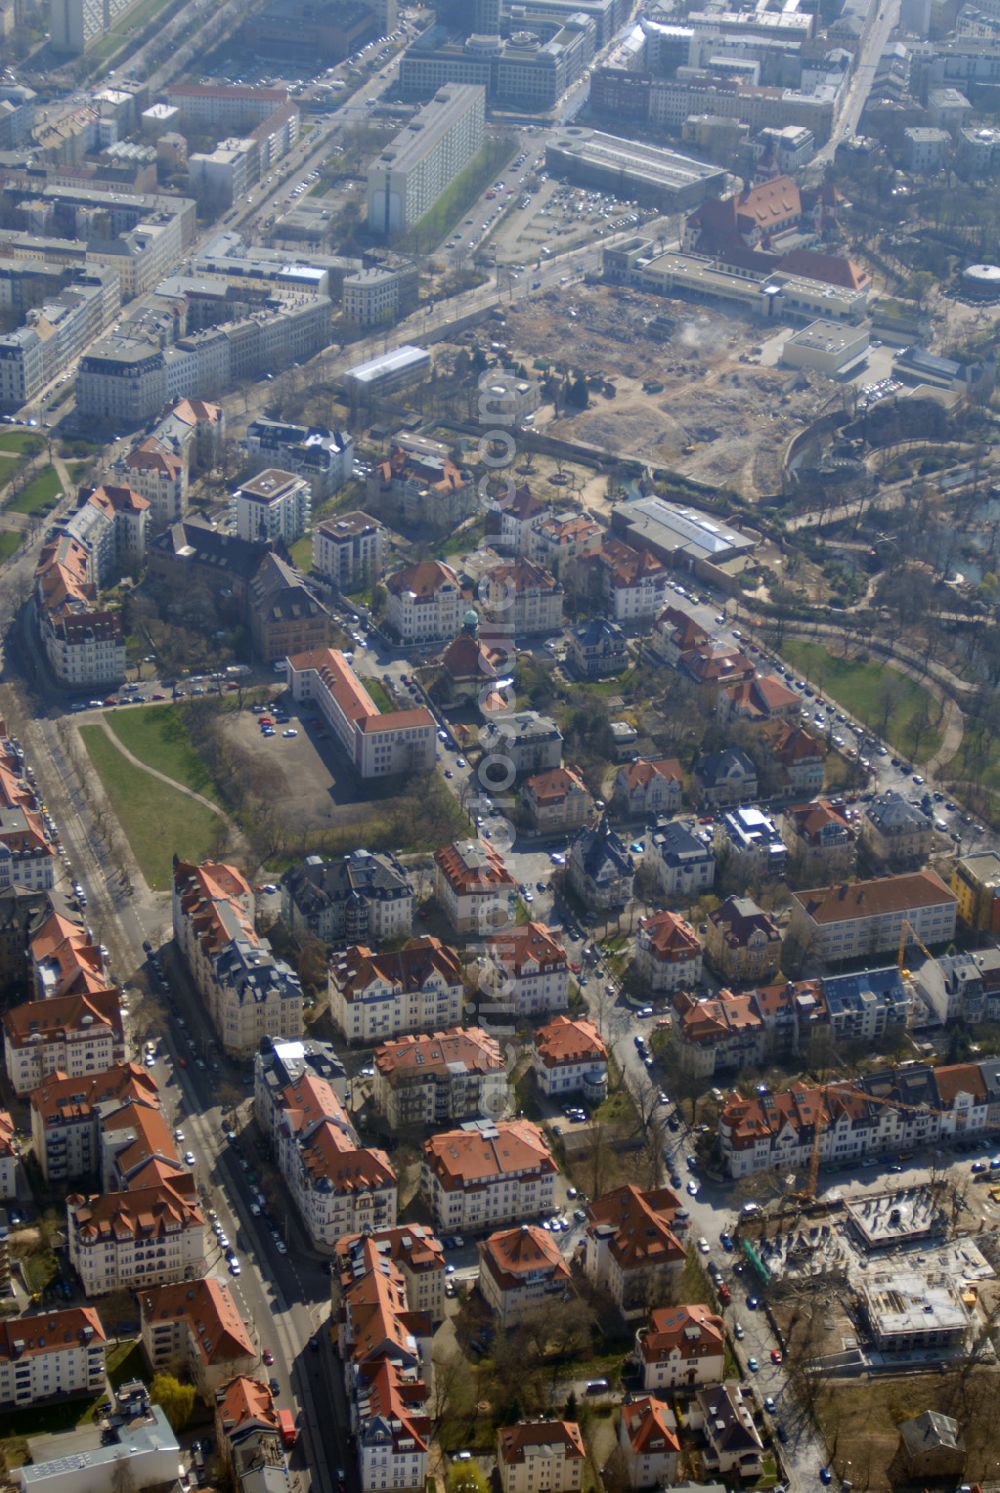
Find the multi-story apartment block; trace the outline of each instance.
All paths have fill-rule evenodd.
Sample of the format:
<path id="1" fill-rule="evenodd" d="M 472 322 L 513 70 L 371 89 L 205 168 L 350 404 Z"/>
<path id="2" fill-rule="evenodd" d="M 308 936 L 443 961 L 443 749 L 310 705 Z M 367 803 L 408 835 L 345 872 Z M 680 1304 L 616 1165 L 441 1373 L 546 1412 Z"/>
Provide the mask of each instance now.
<path id="1" fill-rule="evenodd" d="M 337 514 L 316 526 L 313 532 L 313 568 L 343 593 L 353 592 L 376 581 L 382 574 L 386 549 L 386 529 L 375 519 L 360 510 Z"/>
<path id="2" fill-rule="evenodd" d="M 98 607 L 96 586 L 88 579 L 89 551 L 70 535 L 59 534 L 42 547 L 35 572 L 34 604 L 37 624 L 50 669 L 59 683 L 72 688 L 84 685 L 108 686 L 118 684 L 125 676 L 125 637 L 118 614 Z"/>
<path id="3" fill-rule="evenodd" d="M 508 1106 L 507 1076 L 499 1043 L 479 1027 L 459 1027 L 422 1036 L 409 1033 L 379 1047 L 374 1054 L 374 1101 L 396 1135 L 409 1126 L 432 1126 L 479 1117 L 502 1118 Z"/>
<path id="4" fill-rule="evenodd" d="M 351 947 L 331 962 L 329 970 L 329 994 L 331 1018 L 350 1043 L 381 1043 L 392 1037 L 422 1029 L 442 1031 L 455 1026 L 460 1022 L 464 998 L 461 962 L 455 950 L 431 935 L 415 938 L 396 951 L 379 954 L 362 945 Z"/>
<path id="5" fill-rule="evenodd" d="M 197 1202 L 193 1179 L 189 1173 L 174 1183 L 165 1183 L 124 1193 L 108 1193 L 87 1197 L 72 1195 L 67 1198 L 68 1257 L 89 1296 L 202 1277 L 205 1252 L 204 1221 Z"/>
<path id="6" fill-rule="evenodd" d="M 487 44 L 479 34 L 438 44 L 440 33 L 434 31 L 416 40 L 403 56 L 400 72 L 401 84 L 405 98 L 422 98 L 444 83 L 457 82 L 482 85 L 492 105 L 536 112 L 550 110 L 583 73 L 594 54 L 598 29 L 586 10 L 565 9 L 560 16 L 532 14 L 533 10 L 522 16 L 545 41 L 516 34 L 507 39 L 492 31 Z"/>
<path id="7" fill-rule="evenodd" d="M 120 1064 L 94 1076 L 70 1077 L 57 1073 L 30 1092 L 31 1124 L 33 1152 L 47 1183 L 52 1186 L 84 1178 L 95 1179 L 101 1175 L 103 1155 L 102 1141 L 104 1116 L 142 1106 L 158 1111 L 160 1104 L 158 1088 L 151 1074 L 138 1064 Z"/>
<path id="8" fill-rule="evenodd" d="M 724 813 L 716 824 L 713 842 L 719 864 L 726 874 L 738 878 L 740 884 L 781 879 L 786 873 L 788 851 L 777 824 L 765 811 L 754 807 L 739 807 Z"/>
<path id="9" fill-rule="evenodd" d="M 329 641 L 331 629 L 330 614 L 298 570 L 276 553 L 269 551 L 262 555 L 251 580 L 246 600 L 251 640 L 256 657 L 267 663 L 283 665 L 287 658 L 323 648 Z"/>
<path id="10" fill-rule="evenodd" d="M 343 278 L 341 307 L 343 320 L 357 327 L 390 327 L 418 305 L 419 297 L 419 267 L 413 260 L 396 264 L 380 264 L 362 268 Z"/>
<path id="11" fill-rule="evenodd" d="M 787 793 L 814 795 L 821 790 L 824 777 L 826 752 L 822 743 L 797 723 L 784 719 L 773 719 L 762 728 L 773 757 L 780 770 L 782 789 Z"/>
<path id="12" fill-rule="evenodd" d="M 767 1047 L 765 1027 L 752 993 L 737 994 L 723 988 L 715 998 L 697 999 L 680 990 L 674 997 L 670 1034 L 672 1050 L 683 1070 L 695 1076 L 708 1077 L 720 1070 L 756 1066 L 763 1061 Z"/>
<path id="13" fill-rule="evenodd" d="M 464 605 L 458 577 L 452 568 L 439 560 L 420 561 L 390 575 L 386 582 L 388 594 L 388 623 L 394 634 L 406 645 L 424 644 L 452 637 L 459 629 Z"/>
<path id="14" fill-rule="evenodd" d="M 670 1486 L 676 1482 L 680 1447 L 676 1432 L 676 1420 L 668 1404 L 653 1396 L 646 1396 L 623 1403 L 619 1426 L 618 1444 L 624 1458 L 626 1475 L 630 1488 L 637 1489 Z"/>
<path id="15" fill-rule="evenodd" d="M 700 803 L 708 807 L 745 803 L 757 797 L 758 792 L 756 767 L 747 754 L 738 748 L 723 748 L 698 760 L 693 769 L 694 789 Z"/>
<path id="16" fill-rule="evenodd" d="M 820 881 L 850 876 L 854 868 L 856 852 L 856 837 L 850 822 L 826 800 L 787 807 L 781 815 L 782 836 L 789 853 L 789 874 L 800 881 Z"/>
<path id="17" fill-rule="evenodd" d="M 648 1324 L 636 1332 L 636 1349 L 642 1367 L 644 1388 L 651 1390 L 682 1388 L 718 1383 L 724 1375 L 725 1343 L 722 1319 L 708 1307 L 698 1304 L 656 1308 L 649 1313 Z"/>
<path id="18" fill-rule="evenodd" d="M 912 1002 L 901 973 L 896 965 L 827 977 L 820 982 L 831 1032 L 838 1042 L 857 1042 L 868 1048 L 887 1034 L 904 1032 L 909 1024 Z"/>
<path id="19" fill-rule="evenodd" d="M 259 1356 L 227 1282 L 209 1275 L 203 1279 L 156 1286 L 138 1292 L 143 1353 L 152 1373 L 182 1373 L 207 1399 L 236 1376 L 252 1374 Z"/>
<path id="20" fill-rule="evenodd" d="M 510 776 L 544 771 L 561 765 L 563 738 L 555 722 L 533 710 L 519 710 L 493 715 L 480 731 L 484 763 L 489 767 L 495 765 L 498 773 L 502 772 L 504 787 L 509 786 Z"/>
<path id="21" fill-rule="evenodd" d="M 535 1032 L 532 1060 L 537 1086 L 545 1097 L 560 1099 L 567 1095 L 580 1092 L 590 1103 L 598 1104 L 606 1097 L 608 1081 L 608 1052 L 595 1024 L 587 1018 L 570 1018 L 560 1014 Z"/>
<path id="22" fill-rule="evenodd" d="M 373 233 L 389 238 L 407 233 L 426 215 L 456 178 L 476 158 L 485 138 L 485 88 L 475 85 L 457 84 L 444 86 L 378 156 L 368 169 L 368 224 Z"/>
<path id="23" fill-rule="evenodd" d="M 276 1145 L 276 1127 L 282 1112 L 281 1095 L 305 1077 L 320 1078 L 331 1084 L 344 1079 L 344 1069 L 332 1044 L 314 1039 L 284 1041 L 265 1039 L 254 1060 L 254 1093 L 255 1115 L 272 1148 Z"/>
<path id="24" fill-rule="evenodd" d="M 624 630 L 608 618 L 595 616 L 573 628 L 570 635 L 568 658 L 576 674 L 583 679 L 599 679 L 615 677 L 623 673 L 629 662 L 628 642 Z"/>
<path id="25" fill-rule="evenodd" d="M 521 802 L 532 828 L 539 834 L 561 834 L 574 831 L 589 822 L 594 810 L 594 801 L 578 769 L 571 766 L 563 766 L 528 776 L 521 785 Z"/>
<path id="26" fill-rule="evenodd" d="M 293 655 L 287 659 L 287 678 L 295 702 L 311 702 L 318 708 L 343 751 L 363 779 L 427 771 L 434 763 L 435 733 L 433 717 L 425 707 L 381 713 L 342 653 L 336 649 L 324 648 Z"/>
<path id="27" fill-rule="evenodd" d="M 731 984 L 762 983 L 776 974 L 780 966 L 783 936 L 773 918 L 759 908 L 751 897 L 731 897 L 708 916 L 705 949 L 709 962 L 721 977 Z"/>
<path id="28" fill-rule="evenodd" d="M 478 499 L 476 486 L 469 471 L 456 466 L 451 459 L 448 447 L 422 438 L 397 435 L 386 459 L 376 465 L 367 482 L 366 507 L 397 530 L 402 527 L 422 532 L 447 533 L 475 511 Z"/>
<path id="29" fill-rule="evenodd" d="M 513 1228 L 496 1232 L 478 1244 L 479 1264 L 478 1286 L 481 1295 L 491 1309 L 500 1329 L 506 1332 L 514 1329 L 529 1319 L 546 1303 L 568 1299 L 571 1288 L 571 1272 L 554 1237 L 538 1226 L 523 1223 Z"/>
<path id="30" fill-rule="evenodd" d="M 505 629 L 510 629 L 515 637 L 524 637 L 561 630 L 563 623 L 563 588 L 553 575 L 542 566 L 522 558 L 511 563 L 498 566 L 486 573 L 480 588 L 480 600 L 487 614 Z"/>
<path id="31" fill-rule="evenodd" d="M 497 1435 L 497 1461 L 503 1493 L 576 1493 L 583 1487 L 583 1471 L 586 1455 L 579 1426 L 574 1421 L 530 1421 L 500 1428 Z"/>
<path id="32" fill-rule="evenodd" d="M 511 914 L 510 904 L 517 892 L 517 885 L 500 854 L 485 840 L 464 840 L 444 847 L 435 853 L 435 896 L 451 927 L 458 933 L 485 933 L 507 921 Z"/>
<path id="33" fill-rule="evenodd" d="M 709 633 L 693 616 L 671 603 L 658 615 L 647 646 L 659 657 L 674 667 L 678 666 L 682 657 L 709 644 Z"/>
<path id="34" fill-rule="evenodd" d="M 0 1405 L 21 1409 L 48 1401 L 95 1395 L 104 1391 L 106 1380 L 105 1353 L 107 1342 L 99 1314 L 92 1306 L 49 1310 L 35 1315 L 6 1318 L 0 1325 Z"/>
<path id="35" fill-rule="evenodd" d="M 344 486 L 352 475 L 354 459 L 354 441 L 348 431 L 309 427 L 258 417 L 249 424 L 242 445 L 254 466 L 273 467 L 298 475 L 309 482 L 313 505 L 320 504 Z"/>
<path id="36" fill-rule="evenodd" d="M 145 556 L 146 531 L 149 507 L 147 500 L 128 486 L 102 485 L 88 492 L 75 512 L 55 525 L 49 535 L 67 534 L 84 547 L 87 555 L 86 579 L 96 588 L 104 587 L 123 575 L 139 576 Z"/>
<path id="37" fill-rule="evenodd" d="M 957 899 L 933 870 L 866 881 L 839 884 L 793 893 L 789 933 L 811 956 L 826 961 L 837 961 L 897 951 L 901 935 L 932 945 L 947 942 L 955 936 Z"/>
<path id="38" fill-rule="evenodd" d="M 958 915 L 966 926 L 981 932 L 1000 933 L 1000 854 L 994 851 L 985 851 L 963 857 L 957 861 L 952 873 L 951 888 L 956 896 Z"/>
<path id="39" fill-rule="evenodd" d="M 240 485 L 232 500 L 238 538 L 248 541 L 282 542 L 288 548 L 304 534 L 309 526 L 312 504 L 311 488 L 308 481 L 292 472 L 268 467 Z"/>
<path id="40" fill-rule="evenodd" d="M 11 1087 L 20 1096 L 28 1094 L 57 1072 L 79 1080 L 101 1073 L 125 1061 L 125 1037 L 118 990 L 105 990 L 84 994 L 75 994 L 24 1003 L 8 1010 L 3 1017 L 5 1067 Z"/>
<path id="41" fill-rule="evenodd" d="M 27 953 L 28 972 L 35 995 L 42 999 L 72 994 L 91 993 L 107 989 L 109 982 L 100 946 L 95 944 L 85 928 L 53 911 L 30 932 Z M 46 911 L 51 904 L 46 900 Z"/>
<path id="42" fill-rule="evenodd" d="M 344 1107 L 328 1081 L 306 1072 L 280 1091 L 256 1084 L 254 1098 L 272 1111 L 261 1120 L 262 1127 L 271 1138 L 274 1154 L 313 1246 L 329 1250 L 345 1234 L 393 1226 L 396 1220 L 398 1182 L 385 1151 L 362 1145 Z"/>
<path id="43" fill-rule="evenodd" d="M 567 862 L 569 884 L 583 905 L 589 909 L 605 910 L 626 905 L 632 896 L 635 870 L 634 859 L 604 814 L 596 827 L 581 829 L 573 839 Z"/>
<path id="44" fill-rule="evenodd" d="M 594 561 L 606 611 L 613 620 L 626 628 L 650 626 L 663 608 L 667 587 L 667 572 L 663 562 L 647 550 L 637 550 L 616 538 L 606 538 Z"/>
<path id="45" fill-rule="evenodd" d="M 702 948 L 693 927 L 683 918 L 668 910 L 661 910 L 639 920 L 633 957 L 633 969 L 644 985 L 657 995 L 692 989 L 700 983 L 702 972 Z"/>
<path id="46" fill-rule="evenodd" d="M 319 856 L 312 856 L 283 874 L 281 885 L 283 919 L 297 934 L 317 938 L 328 944 L 380 943 L 410 934 L 412 928 L 414 895 L 412 881 L 392 853 L 356 849 L 337 861 L 325 861 Z"/>
<path id="47" fill-rule="evenodd" d="M 25 891 L 49 891 L 54 887 L 55 865 L 55 848 L 46 832 L 41 814 L 34 806 L 34 796 L 18 794 L 13 795 L 13 801 L 0 802 L 0 892 L 14 887 Z"/>
<path id="48" fill-rule="evenodd" d="M 0 1110 L 0 1199 L 11 1199 L 17 1197 L 21 1161 L 13 1119 L 7 1110 Z"/>
<path id="49" fill-rule="evenodd" d="M 675 813 L 680 807 L 683 781 L 683 773 L 678 759 L 660 759 L 640 758 L 619 768 L 615 776 L 612 794 L 612 808 L 624 819 L 645 819 Z"/>
<path id="50" fill-rule="evenodd" d="M 686 1252 L 676 1236 L 682 1225 L 673 1226 L 679 1205 L 676 1196 L 666 1188 L 645 1192 L 629 1182 L 586 1206 L 587 1220 L 583 1238 L 583 1271 L 593 1290 L 611 1299 L 626 1321 L 646 1311 L 653 1300 L 667 1298 L 683 1270 Z"/>
<path id="51" fill-rule="evenodd" d="M 554 1208 L 556 1167 L 541 1129 L 529 1120 L 468 1122 L 458 1129 L 434 1135 L 424 1142 L 421 1190 L 437 1225 L 446 1232 L 464 1231 L 475 1232 L 505 1224 L 547 1216 Z"/>
<path id="52" fill-rule="evenodd" d="M 715 875 L 715 858 L 711 845 L 711 834 L 703 838 L 694 833 L 694 825 L 688 826 L 677 821 L 660 823 L 653 834 L 649 858 L 660 891 L 669 898 L 684 899 L 688 904 L 713 886 Z"/>
<path id="53" fill-rule="evenodd" d="M 183 519 L 187 508 L 187 497 L 191 477 L 216 465 L 221 454 L 224 429 L 224 413 L 221 406 L 196 399 L 176 399 L 149 434 L 140 439 L 123 460 L 127 484 L 150 503 L 149 526 L 158 531 Z"/>
<path id="54" fill-rule="evenodd" d="M 591 517 L 574 512 L 566 514 L 543 514 L 530 523 L 526 537 L 528 558 L 540 562 L 566 583 L 570 576 L 581 578 L 592 557 L 599 553 L 605 533 L 604 528 Z"/>
<path id="55" fill-rule="evenodd" d="M 182 953 L 225 1051 L 235 1056 L 252 1057 L 264 1036 L 295 1038 L 303 1032 L 302 987 L 290 966 L 273 955 L 268 941 L 257 934 L 254 926 L 255 900 L 249 884 L 234 866 L 208 861 L 199 866 L 175 862 L 173 886 L 173 932 L 176 945 Z"/>
<path id="56" fill-rule="evenodd" d="M 428 1226 L 420 1223 L 377 1230 L 373 1233 L 347 1235 L 337 1241 L 331 1271 L 334 1281 L 331 1292 L 335 1312 L 343 1295 L 379 1261 L 386 1261 L 402 1275 L 409 1310 L 427 1315 L 434 1324 L 441 1322 L 445 1315 L 446 1258 L 442 1243 Z"/>
<path id="57" fill-rule="evenodd" d="M 865 805 L 859 821 L 860 841 L 869 860 L 884 868 L 900 871 L 918 869 L 924 865 L 933 847 L 934 829 L 932 816 L 910 802 L 894 789 L 877 796 Z"/>
<path id="58" fill-rule="evenodd" d="M 486 946 L 486 964 L 482 967 L 480 978 L 482 987 L 499 1006 L 513 1013 L 517 1019 L 565 1010 L 569 999 L 569 968 L 565 948 L 543 923 L 534 922 L 506 929 L 489 936 Z"/>

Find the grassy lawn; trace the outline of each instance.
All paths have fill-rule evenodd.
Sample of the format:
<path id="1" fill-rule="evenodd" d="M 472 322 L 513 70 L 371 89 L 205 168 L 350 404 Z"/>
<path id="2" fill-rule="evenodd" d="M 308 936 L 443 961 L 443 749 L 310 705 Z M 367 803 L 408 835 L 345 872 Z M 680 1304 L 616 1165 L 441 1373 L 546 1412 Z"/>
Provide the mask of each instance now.
<path id="1" fill-rule="evenodd" d="M 496 140 L 486 142 L 476 157 L 459 175 L 435 204 L 414 227 L 406 239 L 406 249 L 415 252 L 429 252 L 437 247 L 513 156 L 517 142 Z"/>
<path id="2" fill-rule="evenodd" d="M 140 760 L 186 787 L 200 793 L 221 805 L 219 794 L 204 762 L 192 744 L 176 707 L 172 705 L 159 705 L 137 710 L 106 712 L 105 718 L 110 728 L 119 741 Z"/>
<path id="3" fill-rule="evenodd" d="M 0 563 L 10 558 L 17 550 L 21 541 L 21 535 L 12 531 L 0 531 Z"/>
<path id="4" fill-rule="evenodd" d="M 109 1380 L 114 1388 L 119 1388 L 122 1384 L 134 1379 L 147 1380 L 148 1370 L 142 1351 L 141 1339 L 121 1341 L 108 1351 L 106 1361 Z"/>
<path id="5" fill-rule="evenodd" d="M 0 452 L 24 455 L 35 455 L 41 452 L 45 446 L 45 439 L 32 430 L 16 430 L 0 434 Z"/>
<path id="6" fill-rule="evenodd" d="M 99 42 L 87 52 L 88 60 L 107 60 L 121 44 L 126 34 L 144 27 L 168 4 L 170 0 L 143 0 L 116 23 Z"/>
<path id="7" fill-rule="evenodd" d="M 381 681 L 371 676 L 364 676 L 363 683 L 382 714 L 392 712 L 396 707 L 387 689 Z"/>
<path id="8" fill-rule="evenodd" d="M 464 525 L 444 542 L 440 554 L 444 557 L 470 552 L 478 548 L 484 538 L 486 530 L 486 518 L 482 516 Z"/>
<path id="9" fill-rule="evenodd" d="M 218 823 L 217 816 L 185 795 L 161 783 L 127 761 L 99 726 L 81 727 L 80 735 L 112 803 L 145 879 L 153 890 L 168 890 L 172 880 L 172 857 L 175 851 L 187 860 L 200 861 L 209 857 Z"/>
<path id="10" fill-rule="evenodd" d="M 289 551 L 292 562 L 302 572 L 307 573 L 311 570 L 313 559 L 313 539 L 311 533 L 307 533 L 294 542 Z"/>
<path id="11" fill-rule="evenodd" d="M 934 721 L 938 709 L 937 702 L 923 686 L 881 661 L 838 657 L 821 644 L 799 640 L 787 640 L 781 645 L 784 657 L 822 691 L 862 721 L 877 729 L 881 726 L 883 692 L 889 680 L 899 695 L 888 718 L 887 739 L 906 755 L 923 762 L 935 753 L 941 742 L 941 732 L 931 729 L 924 733 L 917 753 L 913 752 L 912 722 L 919 713 L 926 712 Z"/>
<path id="12" fill-rule="evenodd" d="M 75 483 L 80 482 L 84 475 L 92 469 L 94 464 L 92 459 L 87 459 L 83 460 L 72 460 L 66 463 L 71 480 Z"/>
<path id="13" fill-rule="evenodd" d="M 62 494 L 62 488 L 58 475 L 52 466 L 48 465 L 39 472 L 25 487 L 15 500 L 8 505 L 10 511 L 18 512 L 30 515 L 51 507 Z"/>

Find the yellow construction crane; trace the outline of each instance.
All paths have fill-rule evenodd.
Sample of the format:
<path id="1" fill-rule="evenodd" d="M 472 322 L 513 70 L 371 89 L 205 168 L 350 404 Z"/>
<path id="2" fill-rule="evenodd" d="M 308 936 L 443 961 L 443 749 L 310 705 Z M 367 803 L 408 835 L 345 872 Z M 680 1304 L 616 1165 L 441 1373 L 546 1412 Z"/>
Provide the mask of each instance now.
<path id="1" fill-rule="evenodd" d="M 903 974 L 909 973 L 904 967 L 907 943 L 911 940 L 929 961 L 933 957 L 927 947 L 919 937 L 908 918 L 904 918 L 901 924 L 899 941 L 897 953 L 897 966 Z M 907 932 L 911 937 L 907 940 Z"/>
<path id="2" fill-rule="evenodd" d="M 814 1128 L 814 1136 L 805 1186 L 799 1191 L 790 1195 L 795 1202 L 810 1203 L 815 1199 L 820 1161 L 822 1135 L 829 1121 L 829 1115 L 825 1102 L 821 1102 L 817 1110 L 817 1116 Z M 893 1098 L 874 1095 L 862 1088 L 836 1084 L 827 1086 L 827 1090 L 854 1093 L 868 1103 L 884 1106 L 913 1114 L 930 1114 L 945 1117 L 949 1112 L 927 1104 L 913 1105 Z"/>

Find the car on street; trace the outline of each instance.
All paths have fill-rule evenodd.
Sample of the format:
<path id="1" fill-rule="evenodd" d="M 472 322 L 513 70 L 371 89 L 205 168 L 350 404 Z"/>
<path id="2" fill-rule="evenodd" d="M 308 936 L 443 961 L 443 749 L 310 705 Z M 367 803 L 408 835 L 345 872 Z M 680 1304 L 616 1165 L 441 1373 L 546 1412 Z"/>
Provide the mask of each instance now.
<path id="1" fill-rule="evenodd" d="M 184 1153 L 183 1159 L 186 1165 L 192 1168 L 195 1164 L 195 1158 L 194 1153 L 189 1150 Z"/>
<path id="2" fill-rule="evenodd" d="M 706 1255 L 710 1253 L 710 1246 L 707 1239 L 703 1236 L 698 1238 L 697 1245 L 698 1249 L 702 1254 Z"/>
<path id="3" fill-rule="evenodd" d="M 740 1322 L 735 1322 L 733 1328 L 734 1334 L 737 1340 L 742 1340 L 745 1335 L 745 1330 Z"/>
<path id="4" fill-rule="evenodd" d="M 263 1363 L 267 1366 L 273 1365 L 274 1361 L 274 1355 L 270 1349 L 264 1349 L 262 1356 Z"/>
<path id="5" fill-rule="evenodd" d="M 747 1358 L 747 1366 L 750 1371 L 754 1373 L 758 1372 L 759 1368 L 759 1362 L 755 1356 L 752 1355 Z"/>
<path id="6" fill-rule="evenodd" d="M 698 1196 L 699 1190 L 699 1185 L 697 1181 L 693 1179 L 689 1179 L 687 1183 L 687 1191 L 690 1196 L 694 1197 Z"/>
<path id="7" fill-rule="evenodd" d="M 826 1486 L 832 1482 L 832 1475 L 828 1467 L 822 1467 L 819 1474 L 821 1482 Z"/>
<path id="8" fill-rule="evenodd" d="M 776 1402 L 773 1396 L 769 1395 L 764 1398 L 764 1407 L 769 1413 L 773 1413 L 776 1408 Z"/>
<path id="9" fill-rule="evenodd" d="M 771 1349 L 770 1354 L 771 1362 L 777 1365 L 782 1363 L 782 1353 L 780 1349 L 776 1347 Z"/>
<path id="10" fill-rule="evenodd" d="M 230 1275 L 234 1278 L 240 1277 L 241 1272 L 241 1268 L 237 1258 L 229 1261 L 228 1267 Z"/>
<path id="11" fill-rule="evenodd" d="M 748 1296 L 746 1306 L 751 1310 L 756 1310 L 759 1306 L 759 1299 L 754 1296 Z"/>

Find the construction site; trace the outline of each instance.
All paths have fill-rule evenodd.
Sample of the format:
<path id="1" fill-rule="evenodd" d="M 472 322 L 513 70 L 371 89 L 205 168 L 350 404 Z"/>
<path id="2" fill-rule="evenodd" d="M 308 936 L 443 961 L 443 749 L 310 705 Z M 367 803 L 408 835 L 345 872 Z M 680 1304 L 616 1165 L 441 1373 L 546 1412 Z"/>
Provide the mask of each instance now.
<path id="1" fill-rule="evenodd" d="M 630 290 L 596 284 L 578 284 L 508 307 L 506 337 L 511 358 L 530 367 L 601 376 L 601 392 L 591 394 L 587 409 L 555 418 L 548 406 L 535 423 L 550 434 L 654 466 L 665 466 L 715 486 L 730 487 L 750 501 L 781 490 L 783 449 L 793 436 L 824 412 L 842 405 L 842 391 L 827 379 L 811 372 L 762 365 L 759 352 L 766 329 L 724 312 Z"/>

